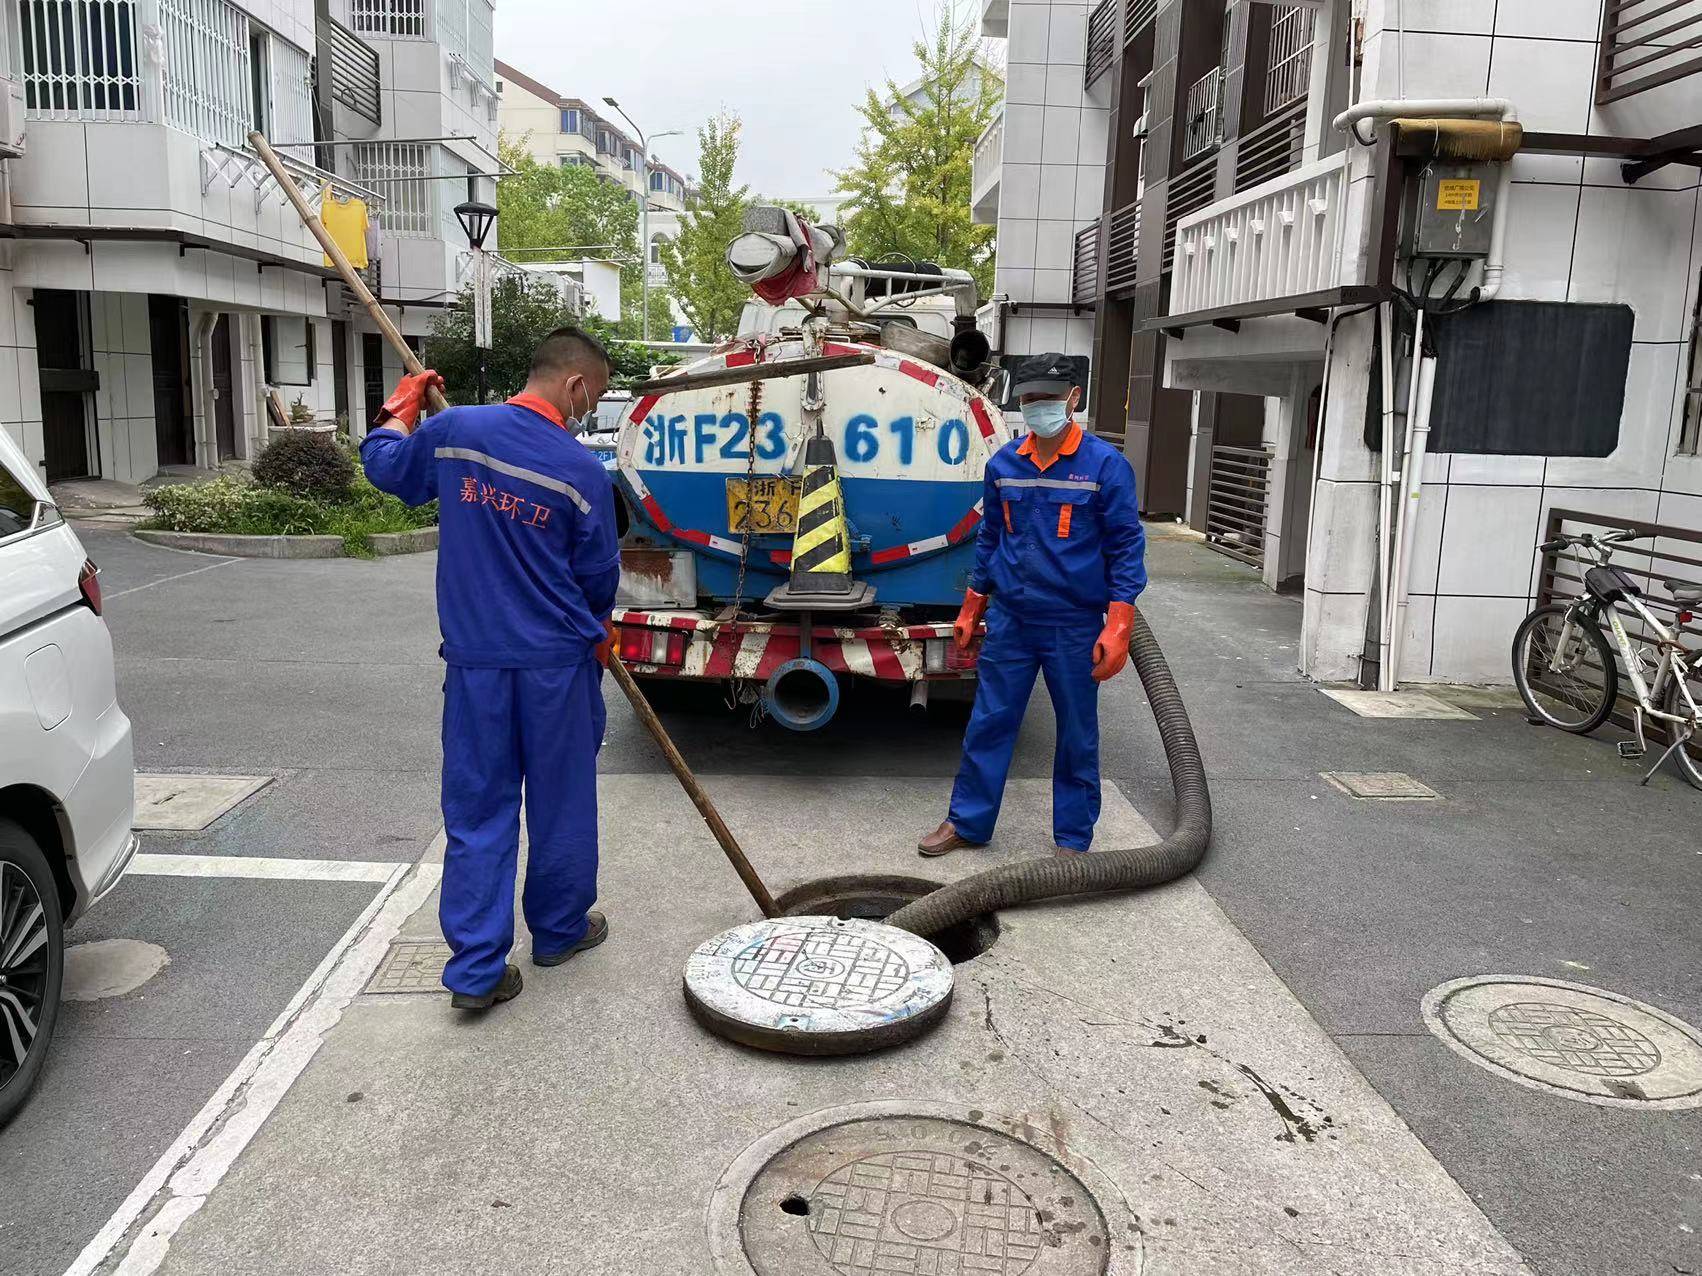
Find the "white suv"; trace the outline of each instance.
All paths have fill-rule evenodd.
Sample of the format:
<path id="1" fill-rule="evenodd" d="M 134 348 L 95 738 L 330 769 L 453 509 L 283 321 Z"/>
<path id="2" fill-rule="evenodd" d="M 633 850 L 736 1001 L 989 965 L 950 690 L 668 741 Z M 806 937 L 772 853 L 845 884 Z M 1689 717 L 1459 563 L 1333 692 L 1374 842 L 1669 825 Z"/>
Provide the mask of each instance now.
<path id="1" fill-rule="evenodd" d="M 41 1072 L 60 1005 L 64 927 L 117 882 L 136 849 L 131 725 L 116 702 L 112 645 L 103 619 L 97 571 L 41 481 L 4 429 L 0 429 L 0 1126 L 21 1107 Z"/>

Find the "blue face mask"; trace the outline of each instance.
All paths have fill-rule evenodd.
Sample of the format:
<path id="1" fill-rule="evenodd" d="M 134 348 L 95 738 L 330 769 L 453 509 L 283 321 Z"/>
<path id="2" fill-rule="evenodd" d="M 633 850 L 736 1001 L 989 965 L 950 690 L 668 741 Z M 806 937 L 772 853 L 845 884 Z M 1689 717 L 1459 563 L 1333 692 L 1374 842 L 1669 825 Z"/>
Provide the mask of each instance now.
<path id="1" fill-rule="evenodd" d="M 1068 405 L 1065 400 L 1040 400 L 1021 405 L 1021 411 L 1029 431 L 1043 438 L 1049 439 L 1057 436 L 1065 430 L 1069 421 Z"/>

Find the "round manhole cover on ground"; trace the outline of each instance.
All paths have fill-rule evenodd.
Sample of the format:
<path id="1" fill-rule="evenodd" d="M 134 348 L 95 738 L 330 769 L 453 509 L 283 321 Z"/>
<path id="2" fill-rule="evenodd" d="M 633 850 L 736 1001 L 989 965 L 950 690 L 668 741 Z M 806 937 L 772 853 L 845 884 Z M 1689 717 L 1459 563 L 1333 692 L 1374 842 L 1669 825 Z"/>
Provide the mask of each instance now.
<path id="1" fill-rule="evenodd" d="M 733 928 L 698 947 L 687 961 L 684 978 L 685 997 L 695 1018 L 715 1032 L 745 1044 L 788 1053 L 818 1055 L 857 1053 L 895 1044 L 923 1033 L 944 1015 L 951 999 L 953 976 L 949 959 L 929 941 L 881 923 L 821 916 L 774 918 Z"/>
<path id="2" fill-rule="evenodd" d="M 760 1276 L 1102 1276 L 1110 1270 L 1111 1250 L 1106 1217 L 1083 1179 L 1046 1151 L 996 1129 L 978 1119 L 926 1114 L 866 1116 L 827 1124 L 787 1143 L 756 1168 L 738 1203 L 737 1232 L 745 1261 Z"/>
<path id="3" fill-rule="evenodd" d="M 1445 983 L 1427 995 L 1423 1007 L 1426 1022 L 1445 1043 L 1469 1059 L 1520 1084 L 1603 1105 L 1678 1108 L 1702 1106 L 1702 1032 L 1658 1009 L 1620 995 L 1564 981 L 1532 977 L 1477 976 Z"/>

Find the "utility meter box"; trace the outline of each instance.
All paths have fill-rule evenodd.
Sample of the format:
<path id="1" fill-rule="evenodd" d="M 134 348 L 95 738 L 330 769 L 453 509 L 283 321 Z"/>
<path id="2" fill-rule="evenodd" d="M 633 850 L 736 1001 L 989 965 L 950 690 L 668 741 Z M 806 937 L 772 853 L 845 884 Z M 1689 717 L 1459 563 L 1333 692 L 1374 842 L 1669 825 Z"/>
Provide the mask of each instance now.
<path id="1" fill-rule="evenodd" d="M 1439 258 L 1483 258 L 1490 250 L 1499 179 L 1498 163 L 1455 163 L 1433 162 L 1423 169 L 1412 184 L 1409 199 L 1406 237 L 1406 255 Z"/>

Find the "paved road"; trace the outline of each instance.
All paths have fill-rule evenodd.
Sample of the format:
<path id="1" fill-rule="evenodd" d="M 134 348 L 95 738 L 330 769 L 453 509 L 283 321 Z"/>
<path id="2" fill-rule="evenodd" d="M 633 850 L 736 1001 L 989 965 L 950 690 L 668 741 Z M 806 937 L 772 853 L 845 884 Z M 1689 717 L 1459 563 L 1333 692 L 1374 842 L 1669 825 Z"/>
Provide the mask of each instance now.
<path id="1" fill-rule="evenodd" d="M 1529 728 L 1515 711 L 1485 712 L 1476 724 L 1359 720 L 1294 677 L 1299 604 L 1264 592 L 1245 570 L 1192 544 L 1159 541 L 1147 610 L 1180 677 L 1211 773 L 1219 833 L 1201 882 L 1318 1022 L 1541 1276 L 1702 1271 L 1702 1113 L 1603 1109 L 1522 1089 L 1463 1062 L 1424 1030 L 1418 1003 L 1427 990 L 1456 976 L 1493 971 L 1578 979 L 1702 1020 L 1701 796 L 1666 777 L 1644 790 L 1606 742 Z M 213 560 L 147 547 L 103 528 L 84 538 L 104 570 L 123 701 L 136 722 L 138 767 L 274 774 L 277 782 L 201 835 L 150 835 L 148 851 L 409 863 L 421 857 L 435 832 L 438 688 L 429 555 L 374 563 Z M 6 1272 L 62 1272 L 374 897 L 373 884 L 131 877 L 71 938 L 133 937 L 163 945 L 173 962 L 130 997 L 68 1008 L 47 1083 L 31 1108 L 0 1136 L 0 1247 Z M 687 758 L 707 774 L 933 778 L 943 800 L 960 729 L 879 700 L 852 704 L 832 730 L 806 738 L 753 730 L 701 703 L 667 712 Z M 1168 811 L 1167 773 L 1136 681 L 1122 678 L 1105 695 L 1105 772 L 1161 827 Z M 1318 780 L 1324 770 L 1409 771 L 1447 799 L 1428 805 L 1353 803 Z M 652 776 L 661 763 L 623 705 L 612 703 L 604 772 Z M 1032 779 L 1049 774 L 1052 723 L 1042 695 L 1030 711 L 1013 773 Z"/>

